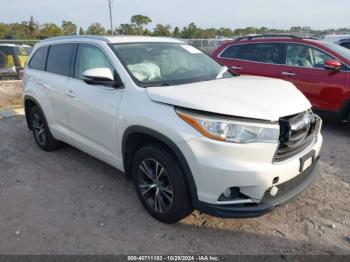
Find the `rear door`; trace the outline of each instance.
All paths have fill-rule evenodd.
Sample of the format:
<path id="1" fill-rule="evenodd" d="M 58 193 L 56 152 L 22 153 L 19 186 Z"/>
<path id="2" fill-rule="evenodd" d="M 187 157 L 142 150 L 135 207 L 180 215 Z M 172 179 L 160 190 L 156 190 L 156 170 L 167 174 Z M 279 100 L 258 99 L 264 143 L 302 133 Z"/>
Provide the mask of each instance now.
<path id="1" fill-rule="evenodd" d="M 286 80 L 292 82 L 311 102 L 314 108 L 329 111 L 337 111 L 342 105 L 347 72 L 344 65 L 344 70 L 336 71 L 326 70 L 323 66 L 326 60 L 336 59 L 324 51 L 310 45 L 295 43 L 288 43 L 286 46 L 286 54 L 285 65 L 281 67 L 281 77 Z"/>
<path id="2" fill-rule="evenodd" d="M 67 99 L 68 97 L 67 107 L 73 143 L 79 147 L 115 165 L 118 160 L 116 158 L 118 146 L 117 145 L 117 118 L 118 108 L 123 92 L 123 88 L 116 88 L 99 85 L 90 85 L 83 81 L 83 74 L 85 70 L 96 68 L 109 68 L 113 74 L 117 73 L 102 47 L 96 45 L 81 43 L 78 46 L 73 77 L 70 79 L 67 91 Z"/>
<path id="3" fill-rule="evenodd" d="M 234 45 L 230 46 L 222 52 L 219 56 L 221 61 L 226 65 L 231 68 L 233 72 L 244 75 L 254 75 L 268 77 L 280 77 L 280 73 L 279 66 L 283 61 L 283 57 L 282 53 L 283 49 L 283 44 L 277 43 L 251 43 L 246 44 L 242 44 Z"/>
<path id="4" fill-rule="evenodd" d="M 46 108 L 50 108 L 52 115 L 50 118 L 52 122 L 52 127 L 49 127 L 64 135 L 69 137 L 69 125 L 66 108 L 66 90 L 71 72 L 72 68 L 71 67 L 74 51 L 74 43 L 66 43 L 64 44 L 54 44 L 49 47 L 46 66 L 46 73 L 39 76 L 38 83 L 45 94 L 45 97 L 49 100 Z"/>

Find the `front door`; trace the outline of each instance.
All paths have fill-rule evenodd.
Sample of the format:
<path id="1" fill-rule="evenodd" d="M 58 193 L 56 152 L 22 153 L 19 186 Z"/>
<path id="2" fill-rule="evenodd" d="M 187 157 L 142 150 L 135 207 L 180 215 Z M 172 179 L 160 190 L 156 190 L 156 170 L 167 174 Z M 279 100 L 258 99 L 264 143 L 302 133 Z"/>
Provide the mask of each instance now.
<path id="1" fill-rule="evenodd" d="M 286 65 L 281 67 L 281 77 L 286 80 L 292 82 L 311 102 L 314 108 L 330 111 L 336 111 L 342 106 L 344 88 L 346 81 L 346 72 L 342 70 L 338 71 L 325 70 L 323 66 L 326 61 L 334 59 L 334 58 L 321 50 L 308 45 L 296 44 L 290 43 L 292 44 L 287 44 L 286 57 Z"/>
<path id="2" fill-rule="evenodd" d="M 74 76 L 69 81 L 67 92 L 67 96 L 71 98 L 67 105 L 67 110 L 73 139 L 73 143 L 77 143 L 79 147 L 91 152 L 95 155 L 110 163 L 118 165 L 117 152 L 117 124 L 118 107 L 124 90 L 100 85 L 89 85 L 83 81 L 83 72 L 89 69 L 96 68 L 109 68 L 115 75 L 116 71 L 107 57 L 101 48 L 97 46 L 89 44 L 79 44 L 78 47 L 74 72 Z"/>

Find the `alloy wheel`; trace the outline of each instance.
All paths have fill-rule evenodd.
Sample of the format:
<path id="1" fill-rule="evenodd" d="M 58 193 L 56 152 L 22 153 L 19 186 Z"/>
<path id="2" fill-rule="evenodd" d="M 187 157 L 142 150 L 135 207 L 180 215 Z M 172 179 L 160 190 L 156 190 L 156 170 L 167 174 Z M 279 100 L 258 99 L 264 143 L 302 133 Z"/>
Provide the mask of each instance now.
<path id="1" fill-rule="evenodd" d="M 140 164 L 138 168 L 138 184 L 142 198 L 145 200 L 146 204 L 156 212 L 160 213 L 164 213 L 168 211 L 171 207 L 173 202 L 173 186 L 171 181 L 165 169 L 162 164 L 155 160 L 150 158 L 148 158 L 143 160 Z"/>
<path id="2" fill-rule="evenodd" d="M 36 140 L 39 145 L 44 146 L 46 143 L 47 139 L 46 135 L 46 131 L 44 123 L 41 117 L 38 112 L 34 112 L 32 119 L 32 126 L 34 134 L 34 136 Z"/>

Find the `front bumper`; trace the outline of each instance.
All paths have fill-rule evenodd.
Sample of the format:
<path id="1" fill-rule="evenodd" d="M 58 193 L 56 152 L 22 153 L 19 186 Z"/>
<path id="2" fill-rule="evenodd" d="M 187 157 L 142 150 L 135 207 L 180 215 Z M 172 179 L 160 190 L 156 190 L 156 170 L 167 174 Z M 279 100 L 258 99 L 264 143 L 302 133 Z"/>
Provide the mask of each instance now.
<path id="1" fill-rule="evenodd" d="M 314 181 L 316 177 L 319 172 L 319 168 L 318 164 L 319 156 L 315 163 L 306 170 L 293 179 L 286 182 L 286 189 L 275 197 L 269 197 L 265 200 L 264 198 L 260 203 L 254 203 L 235 205 L 223 205 L 211 204 L 199 201 L 194 204 L 195 208 L 201 212 L 209 214 L 214 216 L 226 218 L 244 218 L 255 217 L 263 215 L 270 212 L 277 207 L 290 201 L 300 194 L 302 192 Z M 283 184 L 279 185 L 283 187 Z"/>

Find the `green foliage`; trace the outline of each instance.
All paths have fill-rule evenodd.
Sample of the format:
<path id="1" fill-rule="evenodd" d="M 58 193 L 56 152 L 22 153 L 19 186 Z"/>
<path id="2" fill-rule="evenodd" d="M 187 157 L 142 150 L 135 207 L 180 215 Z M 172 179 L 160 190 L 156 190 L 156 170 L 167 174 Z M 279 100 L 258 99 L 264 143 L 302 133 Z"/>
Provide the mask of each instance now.
<path id="1" fill-rule="evenodd" d="M 68 21 L 64 20 L 62 23 L 61 27 L 64 34 L 65 35 L 76 35 L 77 33 L 77 25 L 70 21 Z"/>
<path id="2" fill-rule="evenodd" d="M 121 35 L 133 35 L 137 34 L 137 27 L 136 29 L 135 25 L 131 24 L 121 24 L 120 27 L 117 28 L 117 33 Z"/>
<path id="3" fill-rule="evenodd" d="M 319 35 L 336 33 L 341 34 L 346 34 L 350 32 L 350 28 L 346 28 L 323 30 L 315 30 L 307 26 L 292 26 L 289 30 L 273 29 L 265 27 L 256 28 L 254 27 L 238 28 L 234 29 L 228 28 L 211 28 L 203 29 L 199 27 L 193 22 L 181 29 L 177 25 L 173 31 L 171 25 L 156 24 L 152 31 L 144 27 L 153 22 L 150 17 L 142 15 L 135 15 L 130 18 L 130 23 L 122 24 L 116 29 L 116 33 L 123 35 L 142 35 L 165 36 L 179 38 L 206 38 L 225 37 L 240 36 L 252 34 L 271 34 L 288 33 L 310 35 L 321 36 Z M 63 20 L 61 26 L 51 23 L 46 23 L 40 26 L 38 24 L 32 16 L 28 20 L 18 23 L 9 23 L 11 24 L 0 23 L 0 39 L 41 39 L 49 37 L 64 35 L 73 35 L 77 33 L 78 26 L 71 21 Z M 79 27 L 79 35 L 90 34 L 95 35 L 112 34 L 111 30 L 106 31 L 104 27 L 99 23 L 92 23 L 85 32 L 83 27 Z"/>
<path id="4" fill-rule="evenodd" d="M 99 23 L 94 23 L 90 25 L 87 30 L 87 34 L 90 35 L 102 35 L 106 33 L 106 31 L 104 27 Z"/>
<path id="5" fill-rule="evenodd" d="M 40 28 L 39 32 L 39 36 L 41 40 L 42 39 L 50 37 L 59 36 L 63 35 L 63 32 L 61 28 L 55 24 L 53 23 L 46 23 Z"/>
<path id="6" fill-rule="evenodd" d="M 79 29 L 79 35 L 85 35 L 85 32 L 83 28 L 81 26 Z"/>
<path id="7" fill-rule="evenodd" d="M 157 24 L 153 31 L 153 36 L 166 36 L 168 37 L 172 36 L 171 27 L 172 26 L 168 25 Z"/>
<path id="8" fill-rule="evenodd" d="M 148 16 L 140 15 L 135 15 L 131 17 L 131 24 L 135 26 L 137 29 L 137 34 L 139 35 L 143 35 L 144 33 L 143 27 L 152 22 L 152 21 Z"/>

